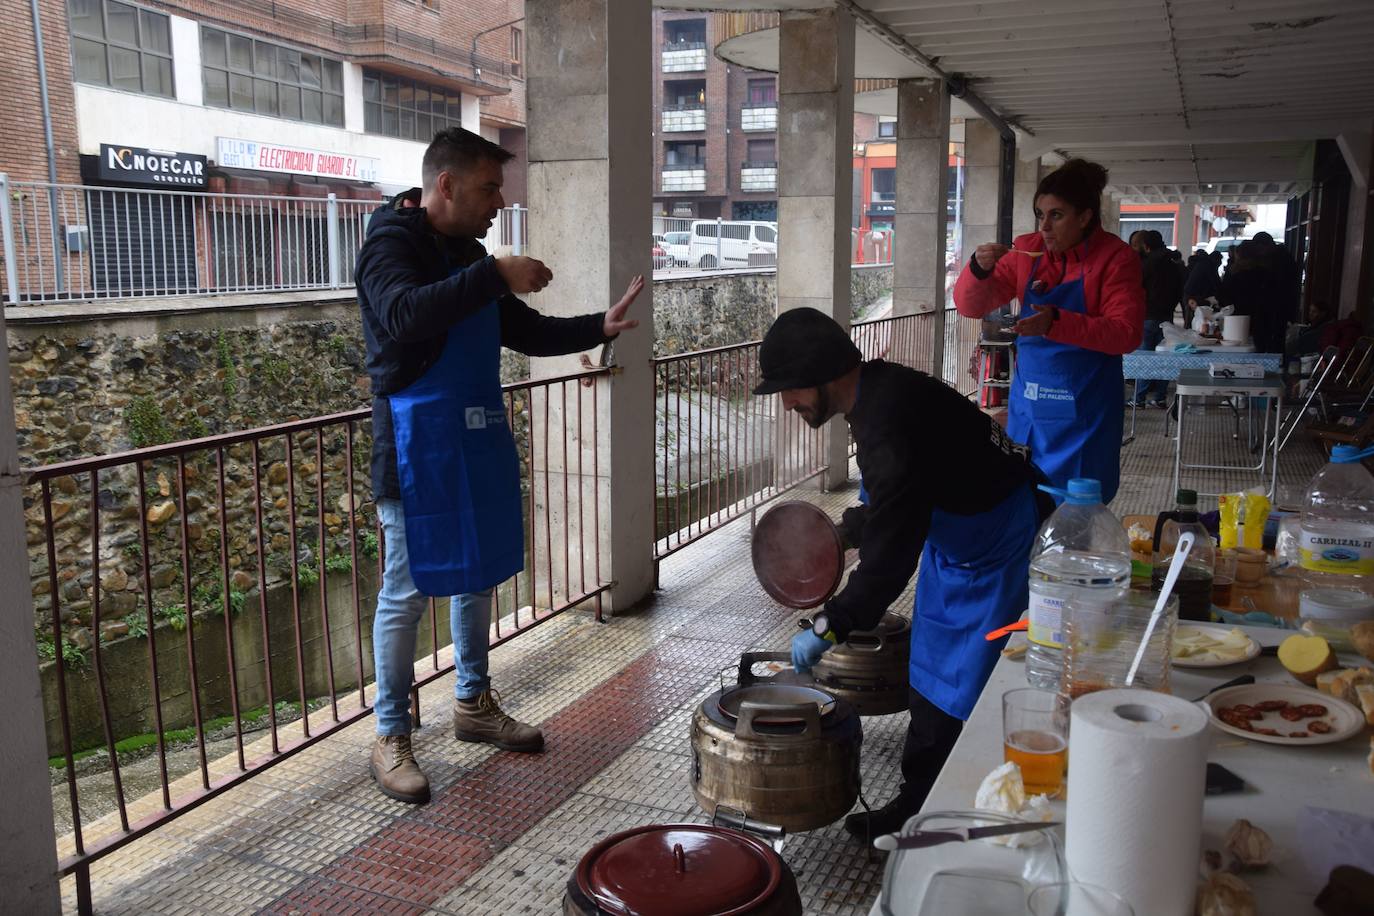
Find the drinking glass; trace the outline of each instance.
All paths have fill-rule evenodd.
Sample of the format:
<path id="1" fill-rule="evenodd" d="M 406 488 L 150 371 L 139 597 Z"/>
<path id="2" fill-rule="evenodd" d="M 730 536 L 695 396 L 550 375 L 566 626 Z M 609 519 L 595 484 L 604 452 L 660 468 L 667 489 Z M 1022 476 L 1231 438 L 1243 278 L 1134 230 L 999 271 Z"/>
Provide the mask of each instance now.
<path id="1" fill-rule="evenodd" d="M 1099 886 L 1080 882 L 1066 882 L 1039 886 L 1032 891 L 1026 902 L 1031 916 L 1134 916 L 1133 908 L 1115 892 Z"/>
<path id="2" fill-rule="evenodd" d="M 1236 570 L 1236 555 L 1228 551 L 1221 551 L 1216 557 L 1212 587 L 1212 605 L 1223 608 L 1229 608 L 1231 603 Z"/>
<path id="3" fill-rule="evenodd" d="M 1003 693 L 1004 760 L 1017 764 L 1021 771 L 1026 795 L 1044 794 L 1055 798 L 1062 792 L 1067 763 L 1067 749 L 1069 718 L 1069 699 L 1054 691 L 1037 688 L 1020 688 Z"/>

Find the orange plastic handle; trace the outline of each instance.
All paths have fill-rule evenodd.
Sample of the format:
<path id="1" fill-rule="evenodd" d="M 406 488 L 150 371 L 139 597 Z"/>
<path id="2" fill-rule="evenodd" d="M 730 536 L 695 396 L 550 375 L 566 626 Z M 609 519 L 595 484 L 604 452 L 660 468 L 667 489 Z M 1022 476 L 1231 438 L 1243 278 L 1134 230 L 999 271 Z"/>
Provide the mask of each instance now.
<path id="1" fill-rule="evenodd" d="M 998 639 L 1013 632 L 1027 630 L 1029 625 L 1028 620 L 1023 619 L 985 634 L 985 640 L 990 641 Z"/>

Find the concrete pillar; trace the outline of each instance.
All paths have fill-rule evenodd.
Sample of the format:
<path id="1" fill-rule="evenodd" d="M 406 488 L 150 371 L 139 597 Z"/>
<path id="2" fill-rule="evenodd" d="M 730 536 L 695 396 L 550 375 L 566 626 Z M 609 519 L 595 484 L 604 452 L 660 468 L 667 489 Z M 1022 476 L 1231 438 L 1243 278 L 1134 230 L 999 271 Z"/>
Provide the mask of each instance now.
<path id="1" fill-rule="evenodd" d="M 555 277 L 547 290 L 530 300 L 544 314 L 567 316 L 603 310 L 619 298 L 634 275 L 653 276 L 650 247 L 652 198 L 651 9 L 648 4 L 614 4 L 613 0 L 526 0 L 529 233 L 529 254 L 547 262 Z M 537 492 L 560 538 L 565 523 L 572 543 L 589 552 L 600 541 L 602 578 L 616 583 L 611 593 L 612 610 L 627 608 L 652 590 L 654 525 L 654 395 L 652 282 L 648 284 L 631 310 L 641 325 L 613 342 L 617 374 L 600 378 L 594 388 L 553 389 L 547 405 L 535 405 L 542 425 L 542 408 L 549 408 L 551 437 L 566 429 L 568 437 L 567 464 L 581 484 L 583 504 L 596 502 L 598 520 L 583 514 L 563 520 L 561 492 Z M 532 378 L 576 371 L 580 362 L 576 356 L 532 360 Z M 555 448 L 535 460 L 560 471 L 564 454 Z M 593 475 L 590 449 L 594 448 L 597 468 Z M 578 408 L 584 434 L 577 436 Z"/>
<path id="2" fill-rule="evenodd" d="M 850 295 L 854 50 L 854 21 L 848 10 L 837 8 L 810 12 L 784 12 L 781 18 L 778 137 L 779 250 L 777 276 L 779 312 L 808 305 L 826 313 L 847 329 L 852 309 Z M 836 418 L 827 428 L 823 459 L 829 468 L 822 485 L 832 488 L 847 479 L 847 436 L 842 419 Z"/>
<path id="3" fill-rule="evenodd" d="M 18 455 L 7 349 L 0 349 L 0 581 L 8 598 L 5 613 L 0 614 L 0 692 L 6 699 L 3 721 L 5 740 L 0 745 L 0 769 L 5 775 L 5 791 L 0 794 L 0 887 L 4 887 L 4 911 L 16 913 L 59 914 L 61 910 L 58 886 L 56 849 L 41 692 L 38 671 L 22 497 L 22 475 Z M 0 340 L 4 335 L 4 320 L 0 314 Z"/>
<path id="4" fill-rule="evenodd" d="M 968 118 L 965 122 L 965 181 L 963 215 L 963 237 L 965 261 L 980 244 L 996 241 L 1000 172 L 1001 138 L 997 128 L 982 119 Z"/>
<path id="5" fill-rule="evenodd" d="M 1036 231 L 1036 220 L 1034 214 L 1035 193 L 1040 177 L 1040 159 L 1024 160 L 1018 157 L 1016 163 L 1013 196 L 1013 212 L 1012 217 L 1013 237 Z"/>
<path id="6" fill-rule="evenodd" d="M 1108 232 L 1115 235 L 1119 235 L 1121 214 L 1120 207 L 1120 199 L 1110 192 L 1105 190 L 1102 196 L 1102 211 L 1100 217 L 1103 228 Z"/>
<path id="7" fill-rule="evenodd" d="M 1374 183 L 1371 179 L 1371 171 L 1374 167 L 1374 124 L 1365 124 L 1362 130 L 1346 130 L 1336 138 L 1352 178 L 1349 191 L 1341 285 L 1337 314 L 1342 318 L 1353 316 L 1361 318 L 1366 328 L 1371 326 L 1368 298 L 1370 275 L 1368 252 L 1370 244 L 1367 234 L 1371 226 L 1371 196 L 1374 192 Z"/>
<path id="8" fill-rule="evenodd" d="M 1176 228 L 1177 235 L 1174 246 L 1182 253 L 1185 264 L 1197 245 L 1197 230 L 1198 226 L 1197 207 L 1198 199 L 1185 196 L 1180 202 Z"/>
<path id="9" fill-rule="evenodd" d="M 908 315 L 934 312 L 942 320 L 945 300 L 945 259 L 950 103 L 942 81 L 934 79 L 910 79 L 897 82 L 897 152 L 895 213 L 893 315 Z"/>

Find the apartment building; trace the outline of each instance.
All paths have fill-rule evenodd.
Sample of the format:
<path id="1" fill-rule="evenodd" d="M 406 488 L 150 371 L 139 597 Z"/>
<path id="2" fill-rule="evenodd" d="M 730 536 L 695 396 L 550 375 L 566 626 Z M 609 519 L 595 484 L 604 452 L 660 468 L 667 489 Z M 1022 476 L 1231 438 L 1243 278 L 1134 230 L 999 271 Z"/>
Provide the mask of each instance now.
<path id="1" fill-rule="evenodd" d="M 654 95 L 655 215 L 674 217 L 777 220 L 777 89 L 776 76 L 726 64 L 710 51 L 720 41 L 718 13 L 659 10 L 655 11 L 654 72 L 658 88 Z"/>

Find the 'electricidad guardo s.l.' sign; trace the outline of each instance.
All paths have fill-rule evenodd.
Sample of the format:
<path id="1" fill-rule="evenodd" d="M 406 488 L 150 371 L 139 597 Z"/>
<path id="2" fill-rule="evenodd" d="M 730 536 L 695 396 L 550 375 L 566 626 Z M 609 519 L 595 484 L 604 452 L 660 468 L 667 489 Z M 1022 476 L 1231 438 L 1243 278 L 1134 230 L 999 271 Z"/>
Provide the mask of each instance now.
<path id="1" fill-rule="evenodd" d="M 217 164 L 222 167 L 286 173 L 359 181 L 377 181 L 379 173 L 379 161 L 375 159 L 326 151 L 291 147 L 257 141 L 220 137 L 217 141 Z"/>

